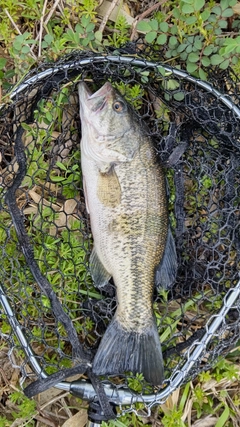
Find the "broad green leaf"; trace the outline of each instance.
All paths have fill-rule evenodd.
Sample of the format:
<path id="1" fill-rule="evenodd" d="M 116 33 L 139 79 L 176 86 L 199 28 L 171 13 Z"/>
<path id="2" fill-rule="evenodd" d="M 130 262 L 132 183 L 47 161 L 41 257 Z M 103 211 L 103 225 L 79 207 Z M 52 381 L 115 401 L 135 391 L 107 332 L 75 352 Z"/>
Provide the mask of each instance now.
<path id="1" fill-rule="evenodd" d="M 148 43 L 152 43 L 155 40 L 157 36 L 157 32 L 155 31 L 152 31 L 148 32 L 145 36 L 145 38 Z"/>
<path id="2" fill-rule="evenodd" d="M 174 93 L 173 98 L 178 101 L 182 101 L 184 98 L 184 93 L 183 92 L 179 92 L 175 94 Z"/>
<path id="3" fill-rule="evenodd" d="M 184 52 L 180 53 L 180 56 L 181 60 L 186 61 L 188 55 L 187 54 L 185 50 Z"/>
<path id="4" fill-rule="evenodd" d="M 182 8 L 182 12 L 186 14 L 189 14 L 194 12 L 194 8 L 193 6 L 188 4 L 184 4 Z"/>
<path id="5" fill-rule="evenodd" d="M 177 80 L 173 79 L 169 79 L 166 83 L 167 87 L 167 89 L 171 90 L 175 90 L 175 89 L 179 88 L 179 82 Z"/>
<path id="6" fill-rule="evenodd" d="M 185 21 L 187 25 L 191 25 L 195 23 L 197 20 L 196 16 L 190 16 L 188 17 L 187 17 L 186 21 Z"/>
<path id="7" fill-rule="evenodd" d="M 164 45 L 167 41 L 167 36 L 166 34 L 162 34 L 160 35 L 159 35 L 157 39 L 157 43 L 160 45 Z"/>
<path id="8" fill-rule="evenodd" d="M 203 52 L 205 56 L 206 54 L 207 56 L 211 54 L 212 54 L 213 50 L 214 49 L 210 46 L 207 46 L 204 50 Z"/>
<path id="9" fill-rule="evenodd" d="M 89 24 L 91 19 L 90 16 L 83 15 L 81 21 L 82 25 L 85 27 Z"/>
<path id="10" fill-rule="evenodd" d="M 225 20 L 219 20 L 218 22 L 218 26 L 221 28 L 226 29 L 228 24 L 227 25 L 227 21 Z"/>
<path id="11" fill-rule="evenodd" d="M 205 9 L 201 14 L 201 17 L 203 21 L 205 21 L 209 18 L 210 14 L 210 13 L 209 9 Z"/>
<path id="12" fill-rule="evenodd" d="M 238 63 L 239 59 L 239 55 L 234 55 L 236 56 L 233 56 L 231 61 L 233 65 L 236 65 Z"/>
<path id="13" fill-rule="evenodd" d="M 198 66 L 197 64 L 188 62 L 187 65 L 187 71 L 190 73 L 192 73 L 196 71 L 198 67 Z"/>
<path id="14" fill-rule="evenodd" d="M 173 8 L 173 17 L 177 19 L 181 18 L 180 17 L 180 13 L 179 8 L 175 8 L 174 10 Z"/>
<path id="15" fill-rule="evenodd" d="M 3 58 L 0 58 L 0 70 L 4 68 L 7 62 L 7 59 Z"/>
<path id="16" fill-rule="evenodd" d="M 212 13 L 216 14 L 217 15 L 221 15 L 222 9 L 221 11 L 221 7 L 217 6 L 216 6 L 212 8 Z"/>
<path id="17" fill-rule="evenodd" d="M 203 56 L 201 60 L 203 66 L 207 66 L 206 67 L 210 65 L 210 61 L 209 57 Z"/>
<path id="18" fill-rule="evenodd" d="M 194 6 L 193 4 L 195 11 L 199 11 L 203 8 L 205 4 L 205 0 L 194 0 Z"/>
<path id="19" fill-rule="evenodd" d="M 163 32 L 167 32 L 169 27 L 167 23 L 168 22 L 161 22 L 159 26 L 159 29 Z"/>
<path id="20" fill-rule="evenodd" d="M 56 166 L 60 168 L 62 170 L 67 171 L 67 167 L 63 164 L 61 162 L 57 161 L 56 164 Z"/>
<path id="21" fill-rule="evenodd" d="M 65 177 L 57 176 L 51 176 L 50 179 L 52 182 L 61 182 L 65 180 L 66 178 Z"/>
<path id="22" fill-rule="evenodd" d="M 227 59 L 226 60 L 222 62 L 219 66 L 221 69 L 227 69 L 229 67 L 230 61 L 231 60 Z"/>
<path id="23" fill-rule="evenodd" d="M 169 44 L 172 46 L 176 46 L 178 43 L 178 41 L 176 37 L 175 36 L 171 36 L 169 39 Z"/>
<path id="24" fill-rule="evenodd" d="M 95 34 L 95 40 L 100 43 L 101 43 L 103 34 L 102 33 L 101 31 L 96 31 Z"/>
<path id="25" fill-rule="evenodd" d="M 77 24 L 75 28 L 75 32 L 77 33 L 84 34 L 84 28 L 79 24 Z"/>
<path id="26" fill-rule="evenodd" d="M 51 34 L 46 34 L 44 37 L 44 39 L 49 46 L 52 42 L 54 38 Z"/>
<path id="27" fill-rule="evenodd" d="M 222 61 L 223 63 L 223 57 L 218 54 L 215 54 L 210 57 L 211 63 L 213 65 L 219 65 Z"/>
<path id="28" fill-rule="evenodd" d="M 225 9 L 222 13 L 222 17 L 229 17 L 233 16 L 233 10 L 230 8 Z"/>
<path id="29" fill-rule="evenodd" d="M 30 52 L 30 47 L 28 45 L 24 45 L 21 50 L 23 54 L 24 53 L 26 54 Z"/>
<path id="30" fill-rule="evenodd" d="M 194 47 L 199 50 L 202 49 L 202 41 L 198 39 L 196 39 L 194 43 Z"/>
<path id="31" fill-rule="evenodd" d="M 177 49 L 178 52 L 180 53 L 184 51 L 185 51 L 185 50 L 187 46 L 187 44 L 183 43 L 179 45 Z"/>
<path id="32" fill-rule="evenodd" d="M 13 43 L 14 50 L 15 49 L 18 51 L 20 51 L 22 46 L 22 42 L 17 40 L 16 38 Z"/>
<path id="33" fill-rule="evenodd" d="M 158 66 L 157 69 L 159 73 L 163 76 L 165 76 L 166 72 L 164 67 L 160 66 Z"/>
<path id="34" fill-rule="evenodd" d="M 199 75 L 200 79 L 205 80 L 203 81 L 207 80 L 207 73 L 205 71 L 200 68 L 199 71 Z"/>
<path id="35" fill-rule="evenodd" d="M 229 5 L 229 0 L 221 0 L 220 2 L 220 6 L 222 10 L 226 9 Z"/>
<path id="36" fill-rule="evenodd" d="M 190 53 L 188 57 L 188 61 L 194 63 L 198 61 L 199 59 L 199 55 L 193 52 L 191 53 Z"/>
<path id="37" fill-rule="evenodd" d="M 94 30 L 95 26 L 94 24 L 90 22 L 86 27 L 86 32 L 90 32 Z"/>
<path id="38" fill-rule="evenodd" d="M 158 29 L 158 21 L 155 19 L 153 19 L 149 21 L 149 25 L 151 26 L 151 29 L 157 31 Z"/>
<path id="39" fill-rule="evenodd" d="M 178 33 L 178 29 L 177 25 L 173 25 L 170 29 L 171 34 L 175 35 L 176 34 Z"/>
<path id="40" fill-rule="evenodd" d="M 186 51 L 189 55 L 191 53 L 193 49 L 193 45 L 191 44 L 187 46 Z"/>
<path id="41" fill-rule="evenodd" d="M 137 25 L 137 30 L 145 32 L 147 32 L 151 31 L 152 28 L 151 27 L 149 23 L 150 22 L 144 21 L 140 21 Z"/>

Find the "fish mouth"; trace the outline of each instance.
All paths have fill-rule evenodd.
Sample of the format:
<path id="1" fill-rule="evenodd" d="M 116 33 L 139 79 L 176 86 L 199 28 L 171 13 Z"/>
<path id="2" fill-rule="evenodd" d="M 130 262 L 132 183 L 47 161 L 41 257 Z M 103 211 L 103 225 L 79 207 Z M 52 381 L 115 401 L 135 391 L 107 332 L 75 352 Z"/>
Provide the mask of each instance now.
<path id="1" fill-rule="evenodd" d="M 103 110 L 107 102 L 112 91 L 112 85 L 108 82 L 106 82 L 99 90 L 92 94 L 87 85 L 85 84 L 84 83 L 85 99 L 85 104 L 92 112 L 97 113 Z"/>

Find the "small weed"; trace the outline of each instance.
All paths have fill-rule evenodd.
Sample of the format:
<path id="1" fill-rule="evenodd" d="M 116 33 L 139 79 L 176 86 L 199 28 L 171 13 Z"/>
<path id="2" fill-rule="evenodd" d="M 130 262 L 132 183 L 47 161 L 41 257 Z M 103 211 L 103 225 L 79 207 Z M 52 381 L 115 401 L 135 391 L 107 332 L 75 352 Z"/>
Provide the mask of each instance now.
<path id="1" fill-rule="evenodd" d="M 113 34 L 112 36 L 108 36 L 108 43 L 105 43 L 117 48 L 125 44 L 129 39 L 129 32 L 130 26 L 127 22 L 125 17 L 121 15 L 119 15 L 114 26 L 110 26 L 113 30 Z"/>
<path id="2" fill-rule="evenodd" d="M 132 86 L 124 84 L 123 82 L 117 83 L 113 82 L 113 86 L 120 92 L 129 103 L 131 105 L 137 110 L 141 108 L 142 104 L 142 99 L 144 95 L 144 91 L 139 84 L 136 84 Z"/>
<path id="3" fill-rule="evenodd" d="M 170 9 L 170 16 L 165 16 L 158 12 L 153 19 L 140 21 L 137 26 L 138 30 L 145 33 L 145 38 L 146 42 L 159 46 L 167 46 L 165 57 L 165 61 L 171 61 L 171 63 L 176 63 L 186 64 L 186 68 L 189 73 L 194 73 L 204 80 L 207 78 L 206 67 L 211 66 L 218 66 L 225 70 L 230 64 L 234 65 L 238 62 L 239 44 L 239 37 L 231 38 L 226 35 L 226 29 L 228 25 L 228 19 L 232 17 L 234 13 L 233 6 L 236 4 L 236 0 L 221 0 L 219 4 L 202 0 L 181 0 L 178 5 Z M 237 24 L 239 29 L 239 21 Z"/>
<path id="4" fill-rule="evenodd" d="M 0 427 L 9 427 L 16 423 L 11 422 L 15 420 L 18 426 L 19 424 L 18 422 L 21 418 L 22 424 L 20 425 L 26 425 L 32 427 L 35 425 L 34 417 L 37 413 L 36 406 L 36 402 L 27 398 L 23 393 L 24 392 L 20 391 L 13 391 L 9 396 L 10 401 L 14 404 L 14 408 L 17 408 L 17 412 L 16 410 L 11 410 L 11 420 L 4 416 L 0 416 Z"/>

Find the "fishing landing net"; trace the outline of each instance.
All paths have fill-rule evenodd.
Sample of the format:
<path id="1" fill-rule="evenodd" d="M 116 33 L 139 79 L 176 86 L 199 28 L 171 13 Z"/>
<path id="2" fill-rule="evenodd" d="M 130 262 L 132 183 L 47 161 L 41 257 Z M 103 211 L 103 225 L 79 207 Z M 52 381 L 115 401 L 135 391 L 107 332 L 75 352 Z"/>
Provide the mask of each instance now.
<path id="1" fill-rule="evenodd" d="M 223 356 L 236 346 L 239 336 L 240 314 L 239 303 L 240 287 L 239 274 L 240 244 L 239 227 L 240 209 L 240 132 L 239 81 L 231 70 L 212 71 L 208 83 L 189 76 L 186 72 L 161 64 L 157 56 L 155 61 L 148 60 L 147 53 L 130 55 L 124 50 L 103 55 L 86 52 L 76 53 L 52 65 L 46 64 L 33 71 L 11 94 L 11 102 L 2 107 L 0 127 L 1 183 L 0 239 L 1 315 L 1 336 L 9 345 L 9 358 L 13 366 L 21 370 L 21 383 L 28 397 L 54 386 L 90 402 L 90 417 L 94 422 L 114 418 L 114 406 L 119 406 L 118 414 L 136 410 L 139 401 L 149 414 L 152 406 L 163 402 L 177 388 L 203 371 L 211 368 L 219 355 Z M 92 247 L 92 236 L 83 193 L 80 160 L 80 142 L 81 132 L 77 86 L 80 80 L 85 80 L 92 91 L 96 91 L 108 80 L 120 91 L 131 104 L 142 122 L 146 123 L 165 171 L 167 183 L 169 215 L 177 250 L 178 270 L 176 281 L 169 291 L 155 292 L 153 304 L 163 351 L 166 382 L 158 389 L 145 382 L 141 375 L 133 376 L 130 372 L 116 377 L 96 378 L 91 371 L 91 362 L 101 339 L 116 310 L 115 288 L 111 283 L 107 292 L 94 288 L 89 269 L 89 258 Z"/>

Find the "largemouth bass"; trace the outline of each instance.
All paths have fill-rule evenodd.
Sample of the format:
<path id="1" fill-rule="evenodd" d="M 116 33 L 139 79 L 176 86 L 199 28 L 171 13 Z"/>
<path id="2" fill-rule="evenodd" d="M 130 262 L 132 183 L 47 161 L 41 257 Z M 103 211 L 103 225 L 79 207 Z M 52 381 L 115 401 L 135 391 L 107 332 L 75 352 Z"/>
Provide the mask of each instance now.
<path id="1" fill-rule="evenodd" d="M 86 84 L 82 82 L 79 85 L 80 113 L 82 131 L 81 146 L 81 159 L 85 198 L 87 210 L 90 215 L 91 228 L 95 244 L 90 259 L 91 273 L 96 286 L 101 288 L 107 285 L 110 278 L 113 278 L 116 289 L 118 303 L 115 315 L 101 341 L 93 362 L 93 372 L 99 375 L 120 374 L 127 371 L 142 373 L 147 381 L 158 386 L 164 381 L 163 361 L 160 341 L 152 306 L 154 283 L 164 288 L 172 286 L 176 273 L 176 254 L 174 241 L 169 228 L 165 182 L 162 168 L 157 158 L 153 143 L 132 109 L 108 81 L 105 85 L 92 95 Z"/>

